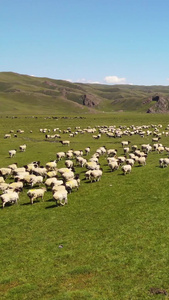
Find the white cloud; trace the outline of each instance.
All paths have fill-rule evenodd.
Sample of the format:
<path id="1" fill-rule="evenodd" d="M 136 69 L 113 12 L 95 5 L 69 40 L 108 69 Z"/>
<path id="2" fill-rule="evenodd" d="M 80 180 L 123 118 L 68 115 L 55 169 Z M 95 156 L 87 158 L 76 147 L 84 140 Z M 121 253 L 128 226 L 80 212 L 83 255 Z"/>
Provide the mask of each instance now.
<path id="1" fill-rule="evenodd" d="M 120 78 L 117 76 L 106 76 L 104 79 L 105 82 L 109 84 L 127 84 L 126 79 L 127 78 Z"/>
<path id="2" fill-rule="evenodd" d="M 96 81 L 88 80 L 84 78 L 80 79 L 77 79 L 76 82 L 80 83 L 84 83 L 97 84 L 102 84 L 100 82 Z"/>
<path id="3" fill-rule="evenodd" d="M 69 82 L 73 82 L 73 80 L 71 79 L 64 79 Z"/>

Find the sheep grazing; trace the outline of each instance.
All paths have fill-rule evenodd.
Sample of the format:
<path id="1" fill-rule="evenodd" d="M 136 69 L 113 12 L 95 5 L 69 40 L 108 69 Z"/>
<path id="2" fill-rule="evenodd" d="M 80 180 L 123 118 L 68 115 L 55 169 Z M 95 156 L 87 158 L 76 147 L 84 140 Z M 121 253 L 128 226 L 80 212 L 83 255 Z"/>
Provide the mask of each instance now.
<path id="1" fill-rule="evenodd" d="M 67 188 L 68 193 L 71 193 L 73 189 L 79 190 L 78 189 L 80 185 L 80 179 L 73 179 L 68 181 L 65 183 L 66 190 Z"/>
<path id="2" fill-rule="evenodd" d="M 64 182 L 74 179 L 75 174 L 73 173 L 75 172 L 70 171 L 68 172 L 64 172 L 62 175 Z"/>
<path id="3" fill-rule="evenodd" d="M 19 146 L 19 150 L 22 152 L 25 152 L 26 150 L 26 146 L 27 148 L 26 144 L 21 145 Z"/>
<path id="4" fill-rule="evenodd" d="M 50 178 L 58 176 L 57 175 L 57 171 L 49 171 L 51 172 L 47 172 L 47 177 Z"/>
<path id="5" fill-rule="evenodd" d="M 128 146 L 130 142 L 131 141 L 122 141 L 121 143 L 122 147 Z"/>
<path id="6" fill-rule="evenodd" d="M 169 163 L 169 158 L 161 158 L 159 161 L 161 167 L 168 167 Z"/>
<path id="7" fill-rule="evenodd" d="M 46 189 L 47 188 L 52 186 L 56 186 L 54 185 L 58 186 L 63 184 L 63 180 L 59 180 L 55 177 L 51 178 L 48 178 L 45 182 Z"/>
<path id="8" fill-rule="evenodd" d="M 44 188 L 36 189 L 32 189 L 27 192 L 27 194 L 30 199 L 30 203 L 33 204 L 33 201 L 36 199 L 41 198 L 43 200 L 44 195 L 46 191 L 46 187 L 42 187 Z"/>
<path id="9" fill-rule="evenodd" d="M 99 170 L 100 169 L 100 165 L 94 162 L 87 162 L 86 164 L 86 168 L 89 170 Z"/>
<path id="10" fill-rule="evenodd" d="M 10 158 L 11 158 L 15 156 L 16 154 L 16 150 L 15 149 L 13 150 L 9 150 L 9 153 L 8 151 Z"/>
<path id="11" fill-rule="evenodd" d="M 34 175 L 36 176 L 32 178 L 31 178 L 30 182 L 31 186 L 32 187 L 36 185 L 39 185 L 43 183 L 43 177 L 39 175 L 39 176 Z"/>
<path id="12" fill-rule="evenodd" d="M 62 140 L 59 142 L 63 145 L 69 146 L 70 145 L 70 141 L 66 140 Z"/>
<path id="13" fill-rule="evenodd" d="M 17 192 L 13 191 L 8 191 L 10 192 L 1 195 L 0 197 L 2 201 L 2 205 L 3 209 L 5 205 L 7 203 L 17 203 L 17 202 L 19 199 L 19 194 Z"/>
<path id="14" fill-rule="evenodd" d="M 129 165 L 134 166 L 135 160 L 131 158 L 127 159 L 126 160 L 126 164 Z"/>
<path id="15" fill-rule="evenodd" d="M 129 174 L 130 173 L 132 168 L 131 165 L 123 165 L 121 169 L 122 169 L 123 173 L 123 175 Z"/>
<path id="16" fill-rule="evenodd" d="M 11 138 L 11 134 L 5 134 L 4 137 L 4 139 Z"/>
<path id="17" fill-rule="evenodd" d="M 13 182 L 9 184 L 8 189 L 15 191 L 22 191 L 23 189 L 23 182 L 19 181 L 17 182 Z"/>

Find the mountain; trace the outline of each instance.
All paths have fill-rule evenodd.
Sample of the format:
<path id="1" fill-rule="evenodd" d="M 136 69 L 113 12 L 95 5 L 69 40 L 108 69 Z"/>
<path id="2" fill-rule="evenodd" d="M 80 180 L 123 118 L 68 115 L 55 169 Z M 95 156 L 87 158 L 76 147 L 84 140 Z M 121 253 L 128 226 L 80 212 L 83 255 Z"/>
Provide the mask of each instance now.
<path id="1" fill-rule="evenodd" d="M 1 114 L 7 113 L 12 114 L 50 114 L 81 113 L 89 113 L 126 111 L 130 111 L 154 113 L 164 113 L 169 112 L 169 86 L 147 86 L 125 85 L 114 85 L 92 84 L 72 83 L 67 81 L 23 75 L 11 72 L 0 72 L 0 110 Z"/>

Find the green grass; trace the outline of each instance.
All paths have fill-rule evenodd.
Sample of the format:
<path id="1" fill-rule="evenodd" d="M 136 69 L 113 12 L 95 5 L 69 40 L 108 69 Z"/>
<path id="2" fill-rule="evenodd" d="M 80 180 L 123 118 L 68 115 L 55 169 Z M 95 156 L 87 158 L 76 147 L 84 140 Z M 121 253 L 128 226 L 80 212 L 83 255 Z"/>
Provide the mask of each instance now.
<path id="1" fill-rule="evenodd" d="M 148 154 L 147 163 L 145 167 L 134 166 L 130 175 L 123 176 L 121 169 L 111 173 L 107 165 L 106 157 L 102 156 L 100 162 L 103 169 L 103 175 L 100 182 L 90 183 L 84 179 L 85 168 L 76 167 L 76 172 L 80 173 L 81 185 L 78 191 L 68 195 L 68 205 L 64 207 L 57 207 L 49 190 L 45 195 L 44 202 L 38 201 L 31 206 L 26 194 L 28 187 L 20 195 L 20 201 L 18 205 L 10 205 L 0 210 L 1 230 L 0 241 L 1 251 L 0 280 L 0 298 L 4 300 L 23 299 L 42 299 L 46 300 L 79 299 L 116 300 L 157 299 L 169 299 L 164 295 L 155 295 L 150 292 L 151 288 L 165 289 L 169 294 L 169 269 L 168 265 L 169 233 L 169 189 L 168 168 L 161 169 L 158 162 L 160 157 L 167 157 L 166 153 L 160 155 L 155 152 Z M 5 117 L 0 117 L 0 140 L 1 144 L 0 159 L 0 167 L 16 162 L 21 166 L 34 160 L 40 160 L 42 166 L 51 159 L 55 159 L 57 152 L 62 150 L 67 151 L 68 147 L 64 147 L 58 142 L 45 142 L 45 134 L 39 133 L 39 128 L 45 128 L 52 129 L 58 127 L 63 130 L 70 126 L 74 131 L 75 125 L 85 129 L 88 125 L 92 127 L 99 125 L 135 125 L 162 124 L 164 131 L 169 122 L 168 115 L 120 114 L 105 114 L 96 115 L 59 115 L 57 120 L 50 117 L 39 116 L 36 118 L 17 116 L 17 118 Z M 94 140 L 91 134 L 79 134 L 71 139 L 70 148 L 76 150 L 91 146 L 91 156 L 97 148 L 104 145 L 108 148 L 118 148 L 118 155 L 124 154 L 121 145 L 121 140 L 130 140 L 131 144 L 151 143 L 152 136 L 146 136 L 142 138 L 137 135 L 115 139 L 110 139 L 104 135 L 98 140 Z M 27 149 L 25 153 L 17 152 L 16 157 L 9 159 L 7 150 L 16 149 L 23 143 L 27 143 Z M 15 131 L 20 128 L 26 131 L 19 136 L 8 140 L 2 138 L 11 128 Z M 160 142 L 169 147 L 168 137 L 163 136 Z M 61 134 L 61 139 L 70 139 L 67 134 Z M 58 163 L 59 168 L 64 165 L 64 160 Z"/>
<path id="2" fill-rule="evenodd" d="M 1 110 L 0 114 L 13 114 L 11 113 L 19 114 L 23 113 L 32 115 L 32 111 L 36 114 L 40 115 L 50 113 L 48 114 L 58 113 L 63 114 L 66 112 L 71 114 L 107 112 L 119 111 L 132 112 L 147 112 L 148 109 L 155 106 L 156 101 L 151 101 L 153 96 L 158 95 L 162 97 L 168 102 L 169 86 L 143 86 L 121 85 L 114 85 L 112 86 L 100 84 L 89 84 L 73 83 L 66 81 L 47 78 L 36 77 L 9 72 L 0 72 L 0 92 Z M 95 106 L 91 108 L 83 105 L 83 100 L 85 94 L 89 100 L 95 103 Z M 155 107 L 155 111 L 159 112 L 162 111 L 162 107 Z"/>

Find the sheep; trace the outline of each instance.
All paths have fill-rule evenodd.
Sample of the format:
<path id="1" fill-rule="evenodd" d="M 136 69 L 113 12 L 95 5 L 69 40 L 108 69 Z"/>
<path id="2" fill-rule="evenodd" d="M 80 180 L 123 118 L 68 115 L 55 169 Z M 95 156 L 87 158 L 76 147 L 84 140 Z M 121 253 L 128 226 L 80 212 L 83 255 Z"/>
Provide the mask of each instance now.
<path id="1" fill-rule="evenodd" d="M 56 160 L 52 161 L 46 163 L 46 167 L 47 171 L 51 171 L 56 170 L 57 165 Z"/>
<path id="2" fill-rule="evenodd" d="M 46 177 L 47 175 L 47 169 L 44 167 L 37 167 L 39 168 L 35 168 L 33 171 L 33 175 L 34 174 L 37 176 L 41 176 Z"/>
<path id="3" fill-rule="evenodd" d="M 17 203 L 17 202 L 19 199 L 19 194 L 17 192 L 13 191 L 6 193 L 1 195 L 0 197 L 2 201 L 2 208 L 4 208 L 5 204 L 8 203 Z"/>
<path id="4" fill-rule="evenodd" d="M 87 162 L 86 164 L 86 168 L 89 170 L 99 170 L 100 169 L 100 165 L 94 162 Z"/>
<path id="5" fill-rule="evenodd" d="M 142 166 L 140 165 L 145 166 L 146 164 L 146 157 L 144 156 L 140 157 L 139 157 L 137 161 L 138 161 L 139 165 Z"/>
<path id="6" fill-rule="evenodd" d="M 17 168 L 18 167 L 17 163 L 13 163 L 13 164 L 8 165 L 8 168 L 12 168 L 10 169 L 13 170 Z"/>
<path id="7" fill-rule="evenodd" d="M 66 157 L 69 159 L 73 158 L 73 150 L 69 150 L 66 154 Z"/>
<path id="8" fill-rule="evenodd" d="M 26 146 L 27 148 L 26 144 L 21 145 L 19 146 L 19 150 L 22 152 L 25 152 L 26 150 Z"/>
<path id="9" fill-rule="evenodd" d="M 0 183 L 0 191 L 4 192 L 9 186 L 9 184 L 5 182 L 4 183 Z"/>
<path id="10" fill-rule="evenodd" d="M 9 184 L 8 189 L 12 189 L 14 191 L 22 191 L 23 189 L 23 182 L 19 181 L 17 182 L 13 182 Z"/>
<path id="11" fill-rule="evenodd" d="M 5 178 L 10 175 L 11 175 L 12 171 L 12 169 L 10 168 L 0 168 L 0 176 L 3 176 Z"/>
<path id="12" fill-rule="evenodd" d="M 90 152 L 90 147 L 86 147 L 85 150 L 86 155 L 88 155 Z"/>
<path id="13" fill-rule="evenodd" d="M 164 158 L 163 161 L 163 167 L 167 167 L 169 164 L 169 158 Z"/>
<path id="14" fill-rule="evenodd" d="M 58 203 L 59 200 L 59 204 L 63 206 L 68 203 L 67 197 L 67 193 L 69 193 L 65 190 L 63 191 L 57 191 L 53 194 L 53 198 L 56 202 L 56 206 Z"/>
<path id="15" fill-rule="evenodd" d="M 18 172 L 17 176 L 14 176 L 14 178 L 15 182 L 22 181 L 24 181 L 25 177 L 31 174 L 28 173 L 30 172 L 22 172 L 19 174 Z"/>
<path id="16" fill-rule="evenodd" d="M 30 199 L 30 203 L 33 204 L 33 201 L 36 199 L 41 198 L 43 200 L 44 195 L 46 191 L 46 187 L 43 187 L 39 189 L 30 189 L 27 193 L 27 194 Z"/>
<path id="17" fill-rule="evenodd" d="M 56 177 L 58 172 L 56 171 L 58 170 L 54 171 L 47 172 L 47 177 L 49 178 Z"/>
<path id="18" fill-rule="evenodd" d="M 14 157 L 16 154 L 16 149 L 12 150 L 10 150 L 8 151 L 10 158 Z"/>
<path id="19" fill-rule="evenodd" d="M 159 162 L 160 167 L 164 167 L 163 163 L 164 159 L 165 158 L 161 158 L 160 157 Z"/>
<path id="20" fill-rule="evenodd" d="M 117 154 L 117 150 L 115 149 L 108 149 L 107 152 L 108 157 L 109 156 L 113 156 L 113 157 Z"/>
<path id="21" fill-rule="evenodd" d="M 80 156 L 79 155 L 76 159 L 77 163 L 82 167 L 84 167 L 86 165 L 87 161 L 87 160 Z"/>
<path id="22" fill-rule="evenodd" d="M 80 185 L 80 179 L 75 180 L 77 179 L 73 179 L 68 181 L 65 183 L 66 190 L 67 188 L 68 193 L 71 193 L 72 192 L 72 188 L 73 189 L 79 190 L 78 189 Z"/>
<path id="23" fill-rule="evenodd" d="M 90 178 L 91 182 L 95 181 L 95 182 L 100 180 L 103 173 L 101 169 L 99 170 L 92 170 L 90 176 Z"/>
<path id="24" fill-rule="evenodd" d="M 128 146 L 130 142 L 131 141 L 122 141 L 121 143 L 122 147 Z"/>
<path id="25" fill-rule="evenodd" d="M 0 177 L 0 183 L 5 183 L 5 181 L 3 177 L 1 175 Z"/>
<path id="26" fill-rule="evenodd" d="M 69 146 L 70 145 L 70 141 L 66 140 L 62 140 L 59 142 L 63 145 Z"/>
<path id="27" fill-rule="evenodd" d="M 126 159 L 126 164 L 129 165 L 134 166 L 135 160 L 130 158 L 128 159 Z"/>
<path id="28" fill-rule="evenodd" d="M 110 162 L 109 162 L 108 166 L 110 167 L 111 171 L 117 170 L 119 167 L 119 165 L 117 161 L 112 161 Z"/>
<path id="29" fill-rule="evenodd" d="M 59 152 L 55 154 L 57 155 L 56 156 L 58 160 L 59 161 L 66 156 L 65 152 Z"/>
<path id="30" fill-rule="evenodd" d="M 5 134 L 4 137 L 4 139 L 11 138 L 11 134 Z"/>
<path id="31" fill-rule="evenodd" d="M 73 161 L 71 160 L 66 160 L 65 162 L 65 166 L 68 168 L 72 168 L 73 166 Z"/>
<path id="32" fill-rule="evenodd" d="M 86 180 L 90 180 L 90 177 L 92 170 L 89 170 L 85 172 L 85 176 Z"/>
<path id="33" fill-rule="evenodd" d="M 129 174 L 130 173 L 132 168 L 131 165 L 123 165 L 121 169 L 122 169 L 124 175 L 126 175 L 128 173 Z"/>
<path id="34" fill-rule="evenodd" d="M 66 188 L 63 184 L 63 183 L 59 185 L 57 185 L 57 184 L 52 187 L 52 192 L 55 193 L 57 191 L 61 192 L 59 191 L 65 191 L 66 189 Z M 62 182 L 63 182 L 63 181 L 62 180 Z"/>
<path id="35" fill-rule="evenodd" d="M 24 172 L 26 172 L 26 168 L 24 167 L 19 167 L 21 168 L 16 168 L 13 170 L 12 171 L 12 175 L 17 176 Z"/>
<path id="36" fill-rule="evenodd" d="M 64 181 L 68 181 L 74 179 L 75 174 L 73 173 L 75 172 L 70 171 L 68 172 L 64 172 L 62 175 Z"/>
<path id="37" fill-rule="evenodd" d="M 60 185 L 63 184 L 63 180 L 59 180 L 55 177 L 51 178 L 46 179 L 45 184 L 46 188 L 56 185 Z"/>
<path id="38" fill-rule="evenodd" d="M 30 180 L 31 187 L 35 186 L 33 185 L 42 184 L 43 182 L 43 177 L 39 175 L 40 176 L 36 176 L 36 174 L 34 178 L 33 176 Z"/>

